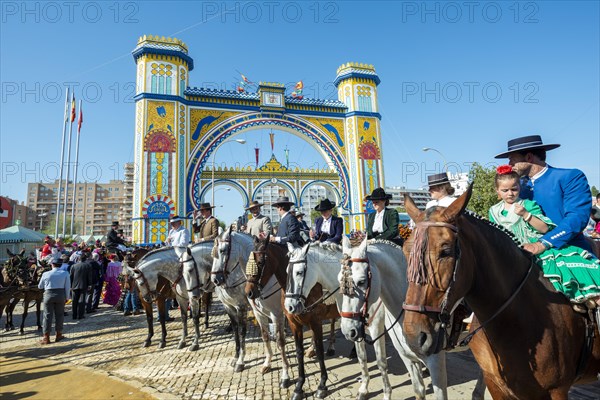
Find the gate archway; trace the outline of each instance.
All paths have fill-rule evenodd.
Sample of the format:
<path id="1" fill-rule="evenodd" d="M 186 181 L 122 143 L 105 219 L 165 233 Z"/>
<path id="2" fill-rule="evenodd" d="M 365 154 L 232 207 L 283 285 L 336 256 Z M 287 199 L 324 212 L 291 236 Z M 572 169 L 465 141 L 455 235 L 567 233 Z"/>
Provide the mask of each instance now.
<path id="1" fill-rule="evenodd" d="M 346 231 L 364 229 L 365 197 L 376 187 L 384 185 L 381 151 L 380 117 L 377 101 L 377 87 L 380 81 L 372 65 L 349 63 L 338 68 L 334 84 L 338 90 L 338 100 L 309 99 L 298 96 L 287 96 L 285 85 L 278 83 L 260 83 L 255 93 L 189 87 L 189 75 L 195 65 L 186 45 L 178 39 L 149 36 L 142 36 L 132 54 L 137 66 L 135 159 L 140 173 L 134 189 L 134 228 L 133 237 L 135 242 L 141 242 L 149 236 L 145 233 L 152 228 L 149 220 L 142 214 L 141 204 L 150 202 L 152 196 L 163 195 L 172 199 L 170 214 L 189 215 L 198 207 L 208 188 L 205 167 L 211 155 L 224 141 L 240 133 L 270 127 L 301 137 L 317 150 L 339 177 L 339 185 L 335 189 L 339 197 L 339 214 L 344 218 Z M 231 182 L 243 195 L 247 203 L 252 199 L 254 187 L 246 187 L 240 182 Z M 292 190 L 296 198 L 301 202 L 303 187 Z M 153 141 L 152 149 L 147 144 L 150 138 L 162 139 Z"/>

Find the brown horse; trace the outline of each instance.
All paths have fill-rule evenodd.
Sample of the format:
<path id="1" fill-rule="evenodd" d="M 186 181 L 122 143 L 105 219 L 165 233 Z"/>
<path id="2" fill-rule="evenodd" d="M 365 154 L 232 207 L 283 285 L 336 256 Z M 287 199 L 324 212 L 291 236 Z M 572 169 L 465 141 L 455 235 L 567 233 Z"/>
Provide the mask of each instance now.
<path id="1" fill-rule="evenodd" d="M 596 375 L 600 369 L 600 336 L 596 335 L 592 351 L 586 345 L 586 333 L 594 330 L 593 324 L 585 317 L 574 312 L 567 297 L 556 291 L 529 254 L 521 250 L 507 231 L 473 214 L 464 212 L 472 192 L 470 188 L 447 208 L 433 208 L 423 212 L 419 211 L 410 197 L 405 198 L 406 209 L 417 226 L 404 248 L 409 263 L 408 270 L 409 286 L 404 307 L 406 311 L 404 330 L 409 345 L 420 352 L 430 354 L 452 345 L 447 339 L 450 318 L 455 306 L 464 298 L 484 328 L 474 334 L 470 346 L 483 371 L 486 384 L 494 399 L 567 399 L 571 385 L 597 379 Z"/>
<path id="2" fill-rule="evenodd" d="M 154 327 L 153 308 L 152 303 L 156 301 L 161 327 L 161 339 L 159 343 L 159 348 L 164 348 L 166 345 L 166 338 L 167 334 L 166 327 L 166 320 L 161 316 L 168 316 L 166 308 L 166 300 L 170 298 L 175 298 L 174 286 L 165 277 L 159 276 L 157 285 L 156 294 L 154 299 L 149 298 L 147 299 L 143 297 L 141 292 L 138 287 L 138 291 L 139 298 L 146 315 L 148 330 L 148 334 L 143 346 L 148 348 L 151 344 L 151 340 L 154 335 Z M 139 260 L 151 250 L 145 248 L 138 248 L 124 255 L 124 264 L 127 270 L 131 269 L 135 269 Z M 211 304 L 212 297 L 212 293 L 203 293 L 201 300 L 205 306 L 205 327 L 208 328 L 209 309 Z M 138 286 L 134 278 L 128 274 L 127 276 L 128 284 L 134 286 Z M 181 344 L 179 348 L 185 347 Z"/>
<path id="3" fill-rule="evenodd" d="M 322 321 L 326 319 L 335 320 L 339 315 L 336 304 L 331 305 L 319 304 L 313 307 L 311 306 L 312 311 L 298 315 L 289 313 L 283 305 L 284 297 L 282 296 L 282 305 L 294 338 L 299 371 L 299 377 L 291 400 L 300 400 L 304 397 L 303 386 L 306 378 L 304 364 L 303 327 L 307 326 L 312 330 L 314 337 L 313 342 L 315 346 L 321 373 L 321 379 L 315 397 L 324 398 L 327 394 L 327 373 L 324 361 L 324 354 Z M 262 239 L 255 239 L 254 256 L 256 263 L 256 275 L 248 275 L 248 280 L 245 289 L 246 295 L 251 299 L 259 297 L 261 288 L 265 287 L 271 276 L 275 275 L 280 286 L 285 289 L 287 281 L 287 274 L 286 270 L 289 260 L 286 247 L 279 245 L 269 245 L 269 237 Z M 321 286 L 317 283 L 306 300 L 306 304 L 313 305 L 321 299 L 323 294 Z"/>

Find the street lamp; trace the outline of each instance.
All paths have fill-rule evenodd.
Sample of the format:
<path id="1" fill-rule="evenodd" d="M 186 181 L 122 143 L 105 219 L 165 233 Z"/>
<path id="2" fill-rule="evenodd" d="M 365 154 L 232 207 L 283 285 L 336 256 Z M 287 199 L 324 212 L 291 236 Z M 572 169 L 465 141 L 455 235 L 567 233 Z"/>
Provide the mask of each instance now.
<path id="1" fill-rule="evenodd" d="M 443 170 L 447 173 L 447 166 L 448 164 L 445 157 L 444 156 L 440 151 L 434 148 L 425 147 L 421 150 L 425 152 L 429 151 L 433 151 L 439 154 L 443 160 L 444 162 Z"/>
<path id="2" fill-rule="evenodd" d="M 47 215 L 47 213 L 42 213 L 37 215 L 40 219 L 40 232 L 42 231 L 43 227 L 43 217 L 46 217 Z"/>
<path id="3" fill-rule="evenodd" d="M 237 139 L 233 140 L 228 140 L 223 142 L 218 145 L 217 146 L 213 152 L 212 157 L 212 167 L 211 186 L 212 198 L 211 205 L 214 205 L 214 198 L 215 192 L 214 187 L 214 183 L 215 161 L 215 156 L 217 151 L 222 144 L 230 142 L 236 142 L 240 144 L 245 144 L 247 140 L 243 139 Z"/>

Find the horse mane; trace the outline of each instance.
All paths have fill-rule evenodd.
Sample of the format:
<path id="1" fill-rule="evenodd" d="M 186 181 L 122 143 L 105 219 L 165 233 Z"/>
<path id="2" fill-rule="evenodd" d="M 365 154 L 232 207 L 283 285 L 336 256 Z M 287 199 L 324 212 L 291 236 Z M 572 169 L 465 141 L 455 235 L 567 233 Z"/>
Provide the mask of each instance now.
<path id="1" fill-rule="evenodd" d="M 331 242 L 311 242 L 309 247 L 318 247 L 329 252 L 333 253 L 342 251 L 342 246 L 339 244 Z"/>
<path id="2" fill-rule="evenodd" d="M 144 260 L 155 254 L 168 251 L 169 250 L 173 248 L 172 246 L 166 246 L 156 249 L 154 249 L 150 251 L 144 255 L 138 260 L 138 264 L 143 260 Z"/>
<path id="3" fill-rule="evenodd" d="M 503 233 L 510 238 L 512 242 L 519 246 L 523 246 L 521 245 L 525 244 L 510 231 L 503 226 L 491 221 L 472 211 L 467 210 L 464 212 L 464 216 L 472 218 Z"/>
<path id="4" fill-rule="evenodd" d="M 399 245 L 393 242 L 383 239 L 369 239 L 367 243 L 368 247 L 370 245 L 383 244 L 388 245 L 392 247 L 402 251 L 402 247 Z"/>

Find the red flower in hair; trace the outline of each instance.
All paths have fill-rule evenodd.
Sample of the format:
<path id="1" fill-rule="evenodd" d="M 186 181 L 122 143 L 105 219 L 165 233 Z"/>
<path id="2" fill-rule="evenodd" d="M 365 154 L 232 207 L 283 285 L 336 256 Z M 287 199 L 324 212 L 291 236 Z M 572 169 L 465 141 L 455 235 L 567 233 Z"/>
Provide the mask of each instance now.
<path id="1" fill-rule="evenodd" d="M 498 166 L 496 170 L 497 174 L 502 175 L 509 174 L 513 172 L 513 170 L 512 166 L 508 165 L 500 165 L 502 166 Z"/>

